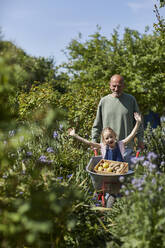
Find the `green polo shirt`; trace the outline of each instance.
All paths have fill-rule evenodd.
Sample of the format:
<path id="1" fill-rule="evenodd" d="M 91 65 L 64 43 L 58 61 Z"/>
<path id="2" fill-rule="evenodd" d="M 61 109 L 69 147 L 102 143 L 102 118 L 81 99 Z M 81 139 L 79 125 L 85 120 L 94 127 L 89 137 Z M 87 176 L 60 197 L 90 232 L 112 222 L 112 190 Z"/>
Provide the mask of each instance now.
<path id="1" fill-rule="evenodd" d="M 99 103 L 95 120 L 92 129 L 92 140 L 96 142 L 99 142 L 100 135 L 102 130 L 106 127 L 110 127 L 111 128 L 116 132 L 118 140 L 121 140 L 125 138 L 130 134 L 133 129 L 135 125 L 136 121 L 134 118 L 134 112 L 139 112 L 139 108 L 136 101 L 135 97 L 129 94 L 124 93 L 118 98 L 113 97 L 110 95 L 108 95 L 102 98 Z M 143 129 L 143 125 L 141 124 L 137 132 L 137 135 L 138 141 L 143 141 L 143 137 L 144 133 Z M 133 139 L 127 146 L 132 148 L 133 146 Z"/>

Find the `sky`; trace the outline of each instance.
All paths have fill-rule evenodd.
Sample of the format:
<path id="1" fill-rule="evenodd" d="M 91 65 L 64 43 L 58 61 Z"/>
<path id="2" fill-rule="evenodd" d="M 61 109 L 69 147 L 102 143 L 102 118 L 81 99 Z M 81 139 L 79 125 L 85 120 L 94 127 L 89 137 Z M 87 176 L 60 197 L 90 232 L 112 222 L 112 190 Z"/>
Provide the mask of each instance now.
<path id="1" fill-rule="evenodd" d="M 145 27 L 148 26 L 150 27 L 149 33 L 152 33 L 153 27 L 153 23 L 157 22 L 155 14 L 153 11 L 154 7 L 154 4 L 159 4 L 159 0 L 0 0 L 0 26 L 3 37 L 3 39 L 11 41 L 16 45 L 21 48 L 29 55 L 38 57 L 40 56 L 47 57 L 53 57 L 56 65 L 57 65 L 68 60 L 67 59 L 63 52 L 70 43 L 72 39 L 77 39 L 80 32 L 82 35 L 82 42 L 90 39 L 90 35 L 94 34 L 97 30 L 97 24 L 101 27 L 100 33 L 110 39 L 113 30 L 119 27 L 118 31 L 121 38 L 125 28 L 135 29 L 141 33 L 145 33 Z M 161 16 L 165 16 L 165 8 L 161 8 L 160 11 Z"/>

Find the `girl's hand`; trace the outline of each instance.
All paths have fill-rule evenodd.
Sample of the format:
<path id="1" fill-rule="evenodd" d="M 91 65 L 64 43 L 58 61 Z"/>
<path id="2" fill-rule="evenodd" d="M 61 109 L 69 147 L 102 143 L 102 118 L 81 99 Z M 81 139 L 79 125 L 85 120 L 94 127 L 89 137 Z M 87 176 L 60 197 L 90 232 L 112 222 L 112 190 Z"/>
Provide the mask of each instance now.
<path id="1" fill-rule="evenodd" d="M 139 113 L 135 112 L 134 115 L 134 117 L 137 122 L 141 122 L 142 120 L 141 115 Z"/>
<path id="2" fill-rule="evenodd" d="M 70 128 L 69 130 L 68 128 L 68 133 L 70 136 L 74 136 L 75 134 L 75 129 L 74 128 Z"/>

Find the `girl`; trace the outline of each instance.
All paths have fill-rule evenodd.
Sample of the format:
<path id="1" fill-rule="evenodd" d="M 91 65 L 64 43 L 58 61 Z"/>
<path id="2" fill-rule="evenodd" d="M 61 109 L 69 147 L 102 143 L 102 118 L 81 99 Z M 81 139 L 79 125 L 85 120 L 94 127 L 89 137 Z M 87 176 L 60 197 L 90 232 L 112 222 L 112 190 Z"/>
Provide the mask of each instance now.
<path id="1" fill-rule="evenodd" d="M 123 157 L 125 149 L 125 145 L 131 141 L 136 134 L 137 131 L 141 122 L 141 115 L 136 112 L 134 113 L 134 117 L 136 121 L 136 123 L 131 133 L 124 139 L 120 141 L 117 141 L 117 136 L 115 132 L 109 127 L 103 129 L 101 136 L 102 136 L 102 142 L 100 143 L 95 143 L 91 141 L 89 141 L 81 137 L 75 133 L 75 128 L 69 129 L 69 135 L 74 137 L 80 141 L 88 145 L 101 150 L 102 157 L 105 159 L 117 161 L 124 161 Z"/>

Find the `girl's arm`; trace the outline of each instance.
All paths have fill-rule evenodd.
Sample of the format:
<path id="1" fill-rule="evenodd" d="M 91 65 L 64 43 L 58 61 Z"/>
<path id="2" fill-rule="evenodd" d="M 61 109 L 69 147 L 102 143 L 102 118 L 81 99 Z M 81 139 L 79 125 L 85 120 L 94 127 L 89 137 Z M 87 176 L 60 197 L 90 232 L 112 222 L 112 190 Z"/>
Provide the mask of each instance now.
<path id="1" fill-rule="evenodd" d="M 76 138 L 77 139 L 82 142 L 88 145 L 89 146 L 91 146 L 97 148 L 101 148 L 101 145 L 99 143 L 95 143 L 91 141 L 88 141 L 88 140 L 81 137 L 75 133 L 75 129 L 73 127 L 71 130 L 71 127 L 68 131 L 69 135 Z"/>
<path id="2" fill-rule="evenodd" d="M 139 113 L 135 112 L 134 115 L 134 117 L 136 121 L 136 123 L 132 131 L 126 138 L 122 140 L 124 144 L 125 145 L 131 141 L 136 134 L 137 131 L 140 125 L 141 121 L 141 115 Z"/>

